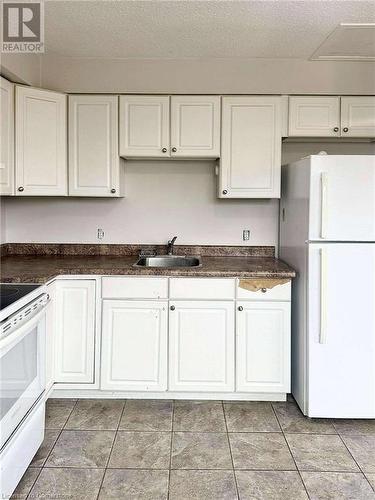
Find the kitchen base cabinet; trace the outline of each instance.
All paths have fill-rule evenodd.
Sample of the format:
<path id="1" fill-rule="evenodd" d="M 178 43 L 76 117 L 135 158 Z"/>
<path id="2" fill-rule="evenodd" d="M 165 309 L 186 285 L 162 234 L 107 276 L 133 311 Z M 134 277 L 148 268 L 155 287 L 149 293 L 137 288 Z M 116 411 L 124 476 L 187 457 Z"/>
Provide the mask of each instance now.
<path id="1" fill-rule="evenodd" d="M 55 292 L 56 301 L 55 310 L 55 382 L 60 383 L 85 383 L 89 384 L 94 382 L 95 336 L 95 292 L 96 284 L 95 280 L 83 280 L 57 280 Z"/>
<path id="2" fill-rule="evenodd" d="M 169 390 L 174 391 L 234 391 L 234 303 L 230 301 L 174 301 L 170 303 L 169 324 Z"/>
<path id="3" fill-rule="evenodd" d="M 166 391 L 167 387 L 167 310 L 168 306 L 166 301 L 103 300 L 103 309 L 102 350 L 101 379 L 101 389 L 151 391 Z"/>
<path id="4" fill-rule="evenodd" d="M 236 361 L 236 390 L 242 392 L 290 392 L 290 302 L 244 301 L 237 302 Z"/>

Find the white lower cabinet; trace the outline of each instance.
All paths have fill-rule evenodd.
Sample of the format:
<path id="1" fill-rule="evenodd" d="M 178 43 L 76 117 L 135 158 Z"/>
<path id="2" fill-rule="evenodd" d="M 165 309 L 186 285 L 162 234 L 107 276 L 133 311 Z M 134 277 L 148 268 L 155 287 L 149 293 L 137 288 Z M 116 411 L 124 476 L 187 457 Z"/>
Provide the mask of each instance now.
<path id="1" fill-rule="evenodd" d="M 101 389 L 114 390 L 167 391 L 167 314 L 168 306 L 167 301 L 125 300 L 103 300 L 102 334 Z"/>
<path id="2" fill-rule="evenodd" d="M 56 280 L 55 298 L 56 296 L 55 315 L 55 382 L 62 383 L 94 383 L 95 334 L 95 292 L 96 284 L 95 280 L 63 280 Z"/>
<path id="3" fill-rule="evenodd" d="M 169 320 L 169 390 L 174 391 L 206 391 L 215 392 L 234 391 L 234 301 L 172 301 L 170 305 Z"/>
<path id="4" fill-rule="evenodd" d="M 290 302 L 242 301 L 237 303 L 236 334 L 236 390 L 240 392 L 265 392 L 284 393 L 290 391 Z"/>

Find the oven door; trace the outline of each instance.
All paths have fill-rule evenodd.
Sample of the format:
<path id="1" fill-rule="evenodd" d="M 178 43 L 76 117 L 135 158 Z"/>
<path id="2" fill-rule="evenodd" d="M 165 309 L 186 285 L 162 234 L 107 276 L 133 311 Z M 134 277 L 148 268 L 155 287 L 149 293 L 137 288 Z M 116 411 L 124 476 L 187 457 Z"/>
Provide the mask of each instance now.
<path id="1" fill-rule="evenodd" d="M 0 340 L 0 449 L 4 445 L 28 412 L 41 395 L 45 389 L 45 309 L 43 308 L 25 322 L 16 328 L 4 338 Z"/>

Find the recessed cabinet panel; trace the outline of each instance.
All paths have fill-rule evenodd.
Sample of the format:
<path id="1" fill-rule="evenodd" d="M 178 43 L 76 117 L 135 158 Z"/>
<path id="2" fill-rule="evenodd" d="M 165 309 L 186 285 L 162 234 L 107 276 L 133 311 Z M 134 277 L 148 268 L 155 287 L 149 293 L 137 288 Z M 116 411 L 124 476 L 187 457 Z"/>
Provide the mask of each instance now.
<path id="1" fill-rule="evenodd" d="M 95 334 L 95 280 L 57 280 L 56 288 L 55 329 L 56 333 L 55 346 L 55 381 L 65 383 L 94 383 L 94 356 Z"/>
<path id="2" fill-rule="evenodd" d="M 220 166 L 219 197 L 226 198 L 280 198 L 281 150 L 281 97 L 248 97 L 223 97 L 222 104 L 222 150 Z"/>
<path id="3" fill-rule="evenodd" d="M 0 118 L 1 122 L 0 127 L 1 138 L 0 149 L 0 195 L 14 195 L 14 85 L 5 79 L 0 77 L 1 105 L 1 114 Z"/>
<path id="4" fill-rule="evenodd" d="M 169 324 L 169 389 L 179 391 L 234 391 L 234 303 L 227 301 L 220 302 L 216 301 L 174 301 L 170 303 Z"/>
<path id="5" fill-rule="evenodd" d="M 120 156 L 127 157 L 166 157 L 170 156 L 169 145 L 169 97 L 161 96 L 120 96 Z"/>
<path id="6" fill-rule="evenodd" d="M 220 97 L 216 96 L 171 96 L 171 155 L 177 157 L 209 157 L 216 158 L 220 156 Z"/>
<path id="7" fill-rule="evenodd" d="M 121 194 L 119 181 L 120 177 L 120 161 L 118 151 L 118 96 L 95 95 L 93 96 L 69 96 L 69 194 L 76 196 L 102 196 L 117 197 Z"/>
<path id="8" fill-rule="evenodd" d="M 341 97 L 341 115 L 342 137 L 375 137 L 375 96 L 357 96 L 355 97 Z"/>
<path id="9" fill-rule="evenodd" d="M 26 196 L 32 195 L 37 196 L 58 196 L 67 194 L 67 165 L 66 152 L 67 148 L 66 135 L 66 95 L 54 92 L 32 88 L 16 86 L 16 113 L 15 120 L 16 142 L 16 194 Z"/>
<path id="10" fill-rule="evenodd" d="M 101 388 L 113 390 L 166 391 L 167 385 L 167 302 L 149 301 L 103 300 L 103 307 Z"/>
<path id="11" fill-rule="evenodd" d="M 237 302 L 237 354 L 236 359 L 237 363 L 236 370 L 237 375 L 236 390 L 242 392 L 289 392 L 290 388 L 290 303 L 284 302 L 275 303 L 259 302 Z"/>
<path id="12" fill-rule="evenodd" d="M 293 96 L 289 98 L 289 136 L 299 136 L 310 137 L 314 136 L 329 137 L 340 137 L 340 97 L 310 96 Z"/>

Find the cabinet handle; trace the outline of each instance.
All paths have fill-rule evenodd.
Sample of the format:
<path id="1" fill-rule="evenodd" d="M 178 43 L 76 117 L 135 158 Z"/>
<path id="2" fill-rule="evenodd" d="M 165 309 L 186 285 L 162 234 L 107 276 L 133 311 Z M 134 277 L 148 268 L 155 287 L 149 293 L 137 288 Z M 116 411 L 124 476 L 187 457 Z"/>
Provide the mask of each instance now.
<path id="1" fill-rule="evenodd" d="M 171 307 L 170 305 L 170 310 L 173 311 L 175 310 L 175 306 L 173 304 Z"/>
<path id="2" fill-rule="evenodd" d="M 166 153 L 167 152 L 167 148 L 163 147 L 162 150 L 163 153 Z"/>
<path id="3" fill-rule="evenodd" d="M 229 192 L 225 189 L 225 190 L 222 191 L 222 194 L 225 195 Z"/>
<path id="4" fill-rule="evenodd" d="M 268 292 L 267 291 L 267 288 L 261 288 L 261 292 L 264 293 Z"/>
<path id="5" fill-rule="evenodd" d="M 112 188 L 111 191 L 111 193 L 114 193 L 112 194 L 116 193 L 116 189 Z"/>
<path id="6" fill-rule="evenodd" d="M 334 127 L 333 131 L 336 132 L 340 131 L 339 130 L 339 127 Z"/>
<path id="7" fill-rule="evenodd" d="M 343 129 L 343 133 L 344 131 L 345 133 L 348 132 L 348 128 L 346 127 L 344 127 Z"/>
<path id="8" fill-rule="evenodd" d="M 243 311 L 243 306 L 239 306 L 238 309 L 238 311 Z"/>
<path id="9" fill-rule="evenodd" d="M 172 152 L 177 152 L 177 148 L 176 147 L 172 147 Z"/>
<path id="10" fill-rule="evenodd" d="M 24 187 L 20 186 L 19 188 L 18 186 L 18 191 L 21 192 L 25 191 L 24 190 Z"/>

